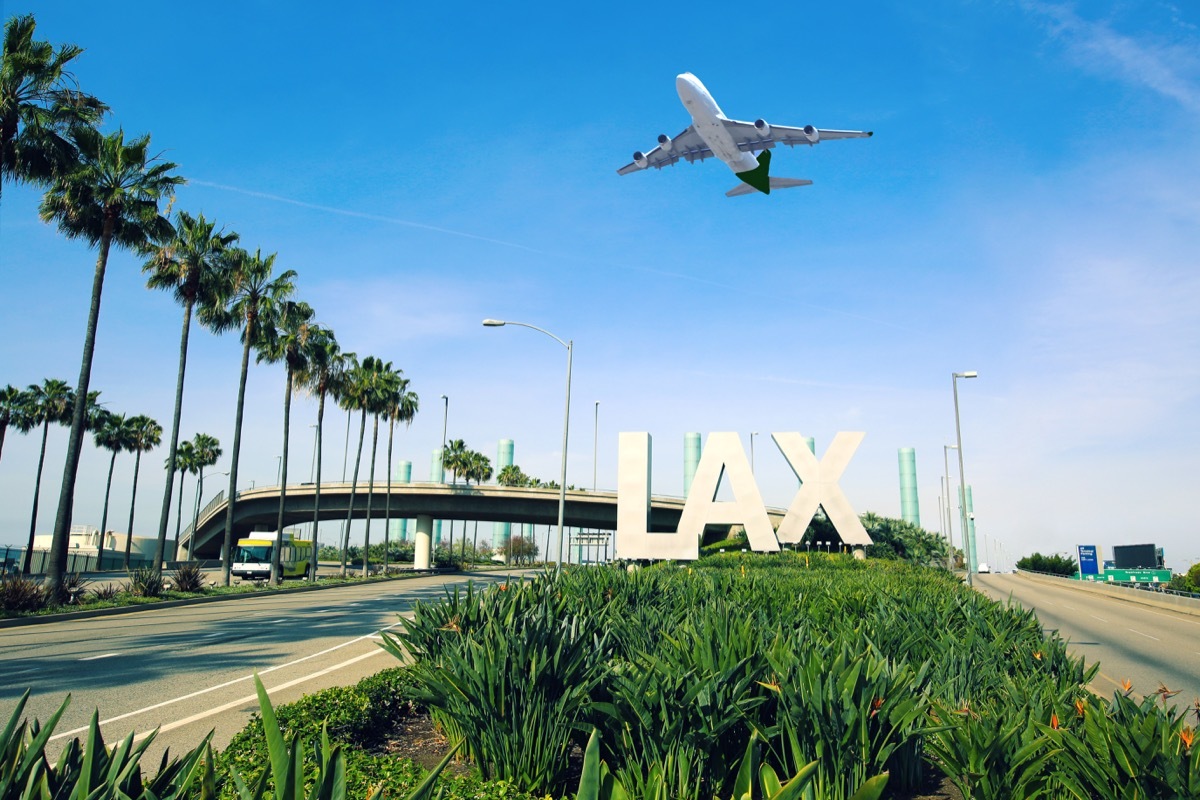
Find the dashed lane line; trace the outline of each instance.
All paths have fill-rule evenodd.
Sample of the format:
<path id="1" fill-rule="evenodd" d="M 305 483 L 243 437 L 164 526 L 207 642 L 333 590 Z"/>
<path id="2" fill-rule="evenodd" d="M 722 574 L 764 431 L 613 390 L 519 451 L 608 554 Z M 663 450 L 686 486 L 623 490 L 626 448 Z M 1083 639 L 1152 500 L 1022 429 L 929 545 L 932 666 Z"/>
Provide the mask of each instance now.
<path id="1" fill-rule="evenodd" d="M 1128 628 L 1128 630 L 1150 639 L 1157 641 L 1162 641 L 1158 637 L 1152 636 L 1132 628 Z"/>
<path id="2" fill-rule="evenodd" d="M 251 674 L 181 696 L 102 720 L 99 724 L 104 725 L 151 711 L 229 687 L 238 683 L 251 680 L 255 675 Z M 258 671 L 259 676 L 299 664 L 371 638 L 376 632 L 358 637 L 310 655 Z M 52 736 L 50 741 L 66 738 L 88 730 L 87 725 Z M 397 622 L 381 630 L 387 630 L 402 624 Z"/>
<path id="3" fill-rule="evenodd" d="M 93 661 L 117 656 L 121 654 L 120 652 L 112 652 L 108 653 L 85 657 L 78 659 L 80 661 Z"/>

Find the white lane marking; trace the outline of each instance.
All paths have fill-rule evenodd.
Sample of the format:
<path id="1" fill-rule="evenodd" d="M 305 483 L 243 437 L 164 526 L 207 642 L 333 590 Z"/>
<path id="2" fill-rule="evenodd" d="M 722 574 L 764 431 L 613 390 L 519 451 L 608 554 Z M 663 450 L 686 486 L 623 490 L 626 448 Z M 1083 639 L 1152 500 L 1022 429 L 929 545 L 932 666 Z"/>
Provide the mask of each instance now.
<path id="1" fill-rule="evenodd" d="M 1128 628 L 1128 630 L 1148 638 L 1152 639 L 1156 641 L 1160 641 L 1159 637 L 1155 637 L 1136 630 L 1137 629 Z"/>
<path id="2" fill-rule="evenodd" d="M 103 659 L 120 655 L 120 652 L 113 652 L 109 653 L 103 654 L 77 659 L 83 661 L 90 661 Z"/>
<path id="3" fill-rule="evenodd" d="M 103 720 L 99 724 L 104 725 L 154 710 L 228 687 L 241 682 L 250 680 L 255 676 L 251 674 L 165 701 Z M 378 631 L 342 643 L 296 660 L 257 671 L 260 676 L 274 671 L 296 665 L 368 639 Z M 83 726 L 54 736 L 48 741 L 53 741 L 71 736 L 86 731 L 89 727 Z M 399 621 L 380 630 L 386 630 L 401 625 Z"/>
<path id="4" fill-rule="evenodd" d="M 1106 623 L 1109 622 L 1105 619 L 1092 614 L 1091 616 L 1096 619 L 1102 622 Z"/>
<path id="5" fill-rule="evenodd" d="M 280 619 L 271 620 L 268 624 L 280 624 L 285 623 L 290 620 L 282 618 Z"/>
<path id="6" fill-rule="evenodd" d="M 216 708 L 204 711 L 187 718 L 161 726 L 155 730 L 160 733 L 172 730 L 237 707 L 243 706 L 251 702 L 257 702 L 258 698 L 257 693 L 230 702 Z M 369 652 L 311 674 L 300 677 L 267 690 L 268 696 L 273 692 L 278 692 L 307 681 L 322 676 L 385 652 L 381 650 Z M 134 742 L 138 742 L 151 735 L 155 731 L 148 731 L 135 736 Z"/>
<path id="7" fill-rule="evenodd" d="M 1065 608 L 1071 610 L 1078 610 L 1073 607 L 1065 604 L 1060 604 Z"/>

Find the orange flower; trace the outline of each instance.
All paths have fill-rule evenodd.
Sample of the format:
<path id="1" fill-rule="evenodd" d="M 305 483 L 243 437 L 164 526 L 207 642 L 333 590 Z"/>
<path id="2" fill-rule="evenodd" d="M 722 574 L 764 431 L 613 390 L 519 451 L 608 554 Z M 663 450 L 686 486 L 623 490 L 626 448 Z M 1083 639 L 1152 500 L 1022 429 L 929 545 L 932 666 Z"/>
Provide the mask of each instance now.
<path id="1" fill-rule="evenodd" d="M 1075 707 L 1077 711 L 1077 714 L 1081 717 L 1085 716 L 1086 705 L 1082 699 L 1077 699 L 1075 702 Z"/>
<path id="2" fill-rule="evenodd" d="M 1122 688 L 1126 693 L 1128 695 L 1132 690 L 1133 686 L 1132 682 L 1128 679 L 1123 679 L 1121 684 Z"/>
<path id="3" fill-rule="evenodd" d="M 1195 738 L 1195 732 L 1190 726 L 1185 726 L 1179 733 L 1181 739 L 1185 745 L 1186 748 L 1190 750 Z"/>
<path id="4" fill-rule="evenodd" d="M 1055 730 L 1059 729 L 1059 721 L 1056 713 L 1052 713 L 1050 724 L 1051 728 Z"/>
<path id="5" fill-rule="evenodd" d="M 872 710 L 869 716 L 872 717 L 876 716 L 883 704 L 884 700 L 881 698 L 875 698 L 872 702 Z"/>
<path id="6" fill-rule="evenodd" d="M 1042 659 L 1042 655 L 1041 651 L 1036 651 L 1032 654 L 1034 658 L 1040 661 Z"/>

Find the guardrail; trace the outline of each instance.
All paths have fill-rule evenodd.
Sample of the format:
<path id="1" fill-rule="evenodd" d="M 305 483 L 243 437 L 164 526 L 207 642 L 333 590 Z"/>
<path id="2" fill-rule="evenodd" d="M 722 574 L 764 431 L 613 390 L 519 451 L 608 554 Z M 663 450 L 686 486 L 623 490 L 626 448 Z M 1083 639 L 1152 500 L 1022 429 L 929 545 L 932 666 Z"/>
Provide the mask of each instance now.
<path id="1" fill-rule="evenodd" d="M 1101 581 L 1082 581 L 1074 578 L 1026 570 L 1018 570 L 1016 574 L 1037 581 L 1047 581 L 1081 591 L 1088 591 L 1131 602 L 1175 611 L 1193 616 L 1200 616 L 1200 595 L 1168 589 L 1165 584 L 1139 583 L 1124 583 Z"/>

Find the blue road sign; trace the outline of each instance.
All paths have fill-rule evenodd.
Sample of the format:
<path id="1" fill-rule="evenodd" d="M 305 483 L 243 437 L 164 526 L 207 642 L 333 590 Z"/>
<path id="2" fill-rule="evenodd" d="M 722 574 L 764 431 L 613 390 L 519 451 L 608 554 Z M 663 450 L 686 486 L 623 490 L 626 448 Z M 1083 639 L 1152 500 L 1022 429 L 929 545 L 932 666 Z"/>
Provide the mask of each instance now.
<path id="1" fill-rule="evenodd" d="M 1098 563 L 1097 550 L 1096 546 L 1088 545 L 1077 546 L 1080 575 L 1095 575 L 1099 574 Z"/>

